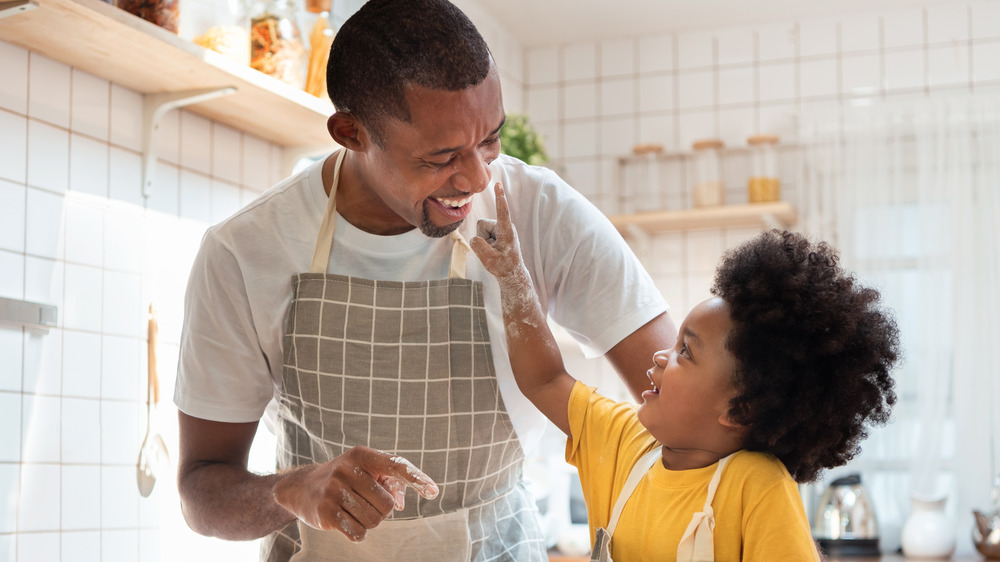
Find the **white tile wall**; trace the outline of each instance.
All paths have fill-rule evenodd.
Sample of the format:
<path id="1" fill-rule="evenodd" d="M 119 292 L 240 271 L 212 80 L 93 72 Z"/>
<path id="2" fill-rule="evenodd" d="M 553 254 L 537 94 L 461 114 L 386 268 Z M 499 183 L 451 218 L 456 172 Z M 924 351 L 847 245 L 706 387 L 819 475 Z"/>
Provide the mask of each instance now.
<path id="1" fill-rule="evenodd" d="M 29 59 L 28 77 L 29 81 L 28 98 L 28 116 L 65 129 L 69 127 L 70 117 L 71 69 L 66 65 L 40 55 L 32 53 Z"/>
<path id="2" fill-rule="evenodd" d="M 923 97 L 961 92 L 1000 90 L 1000 0 L 978 0 L 971 3 L 951 2 L 873 12 L 849 13 L 747 26 L 667 32 L 591 42 L 535 47 L 526 50 L 526 97 L 529 113 L 544 137 L 556 167 L 609 214 L 657 208 L 677 209 L 691 206 L 682 166 L 662 167 L 652 180 L 661 182 L 661 188 L 650 187 L 650 172 L 639 163 L 618 171 L 617 158 L 629 154 L 635 143 L 660 142 L 667 151 L 689 151 L 694 140 L 719 136 L 728 146 L 745 146 L 747 136 L 759 133 L 777 133 L 784 142 L 794 143 L 800 113 L 831 111 L 872 98 Z M 720 248 L 732 246 L 755 231 L 724 229 L 656 236 L 642 258 L 673 307 L 676 321 L 706 293 Z M 747 162 L 732 158 L 724 169 L 728 202 L 746 202 Z M 598 64 L 599 111 L 596 118 L 589 117 L 589 61 L 593 52 Z M 797 197 L 794 173 L 782 178 L 787 198 Z M 695 264 L 690 243 L 700 247 L 707 261 Z M 596 129 L 602 138 L 596 145 L 586 136 Z M 589 177 L 595 161 L 599 164 L 596 175 Z"/>
<path id="3" fill-rule="evenodd" d="M 0 40 L 0 200 L 0 294 L 58 306 L 58 326 L 44 332 L 0 325 L 0 495 L 8 500 L 0 504 L 0 561 L 96 560 L 149 561 L 162 559 L 161 544 L 184 544 L 177 537 L 194 537 L 176 514 L 172 525 L 160 526 L 160 514 L 176 511 L 176 491 L 170 496 L 171 479 L 159 483 L 151 498 L 140 500 L 135 483 L 135 464 L 145 424 L 146 307 L 152 297 L 166 314 L 161 324 L 161 372 L 167 378 L 175 365 L 186 271 L 207 224 L 223 219 L 282 175 L 279 149 L 271 143 L 180 109 L 166 114 L 157 137 L 158 159 L 153 196 L 142 196 L 142 96 L 133 91 Z M 232 559 L 220 541 L 218 558 Z M 161 408 L 171 408 L 168 392 Z M 170 423 L 175 415 L 161 416 Z"/>
<path id="4" fill-rule="evenodd" d="M 6 77 L 0 84 L 0 107 L 21 114 L 27 114 L 28 51 L 12 44 L 0 42 L 0 74 Z"/>
<path id="5" fill-rule="evenodd" d="M 19 183 L 24 183 L 26 176 L 27 147 L 25 142 L 27 138 L 27 120 L 24 116 L 0 110 L 0 177 Z"/>
<path id="6" fill-rule="evenodd" d="M 106 80 L 76 69 L 72 70 L 71 119 L 71 129 L 76 132 L 105 141 L 109 139 L 109 109 L 110 83 Z"/>

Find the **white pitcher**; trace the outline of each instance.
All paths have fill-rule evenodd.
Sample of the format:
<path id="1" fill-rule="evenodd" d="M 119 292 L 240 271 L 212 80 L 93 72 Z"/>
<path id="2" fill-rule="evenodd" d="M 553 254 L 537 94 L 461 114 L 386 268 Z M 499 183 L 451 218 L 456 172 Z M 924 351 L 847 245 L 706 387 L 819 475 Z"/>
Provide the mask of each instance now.
<path id="1" fill-rule="evenodd" d="M 953 523 L 946 516 L 944 512 L 947 496 L 934 496 L 911 492 L 911 512 L 903 527 L 901 541 L 904 555 L 908 557 L 931 559 L 950 559 L 956 547 L 956 534 Z"/>

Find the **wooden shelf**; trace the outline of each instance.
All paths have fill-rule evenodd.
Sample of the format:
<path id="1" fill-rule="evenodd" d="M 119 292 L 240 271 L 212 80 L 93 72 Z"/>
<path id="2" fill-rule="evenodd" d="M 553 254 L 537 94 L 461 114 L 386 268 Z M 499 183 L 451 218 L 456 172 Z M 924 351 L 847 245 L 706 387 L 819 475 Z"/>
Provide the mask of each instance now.
<path id="1" fill-rule="evenodd" d="M 694 229 L 732 227 L 790 227 L 797 222 L 797 213 L 790 203 L 783 201 L 768 203 L 758 203 L 742 205 L 726 205 L 678 211 L 645 212 L 628 215 L 611 216 L 610 220 L 623 235 L 634 235 L 636 231 L 648 234 Z"/>
<path id="2" fill-rule="evenodd" d="M 334 111 L 331 104 L 210 50 L 203 48 L 168 31 L 100 0 L 34 0 L 38 7 L 0 18 L 0 39 L 17 45 L 144 94 L 173 92 L 231 86 L 237 88 L 237 93 L 188 106 L 191 111 L 283 146 L 317 146 L 334 144 L 326 130 L 326 118 Z"/>

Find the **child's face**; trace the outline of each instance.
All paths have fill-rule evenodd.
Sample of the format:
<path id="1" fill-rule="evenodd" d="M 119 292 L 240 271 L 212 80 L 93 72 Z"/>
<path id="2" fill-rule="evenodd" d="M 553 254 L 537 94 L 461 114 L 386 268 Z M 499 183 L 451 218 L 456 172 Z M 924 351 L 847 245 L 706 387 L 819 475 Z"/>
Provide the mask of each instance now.
<path id="1" fill-rule="evenodd" d="M 728 403 L 734 392 L 732 378 L 737 361 L 725 347 L 726 338 L 733 325 L 727 304 L 718 297 L 703 301 L 693 309 L 681 325 L 675 347 L 657 352 L 653 357 L 654 366 L 647 372 L 653 386 L 642 394 L 643 401 L 638 410 L 639 420 L 659 442 L 668 448 L 678 450 L 698 450 L 715 452 L 732 425 L 727 426 Z"/>

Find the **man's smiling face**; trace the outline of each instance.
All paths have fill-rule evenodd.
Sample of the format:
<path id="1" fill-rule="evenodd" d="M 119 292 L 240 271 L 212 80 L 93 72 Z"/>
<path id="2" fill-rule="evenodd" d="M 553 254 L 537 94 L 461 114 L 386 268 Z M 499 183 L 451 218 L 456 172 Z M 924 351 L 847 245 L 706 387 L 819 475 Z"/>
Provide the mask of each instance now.
<path id="1" fill-rule="evenodd" d="M 428 237 L 442 237 L 457 229 L 471 209 L 472 198 L 490 184 L 490 164 L 500 153 L 499 130 L 505 120 L 499 78 L 494 68 L 480 84 L 460 91 L 434 90 L 411 85 L 406 94 L 410 115 L 409 122 L 390 118 L 383 127 L 384 148 L 371 143 L 362 157 L 360 174 L 364 200 L 362 217 L 352 217 L 363 222 L 358 227 L 377 234 L 394 234 L 418 227 Z"/>

